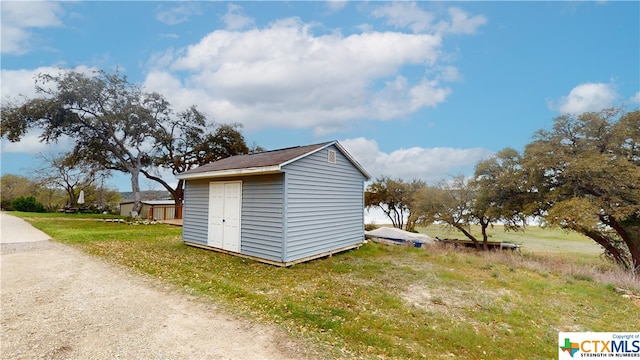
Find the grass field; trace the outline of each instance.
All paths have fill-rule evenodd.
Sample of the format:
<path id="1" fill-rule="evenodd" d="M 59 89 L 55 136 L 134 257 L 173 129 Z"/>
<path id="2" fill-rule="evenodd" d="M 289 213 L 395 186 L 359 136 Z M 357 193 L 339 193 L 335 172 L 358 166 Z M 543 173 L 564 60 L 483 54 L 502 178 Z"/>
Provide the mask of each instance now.
<path id="1" fill-rule="evenodd" d="M 558 358 L 558 331 L 637 331 L 640 323 L 640 302 L 620 296 L 616 288 L 623 287 L 640 295 L 640 284 L 627 274 L 600 259 L 584 239 L 541 232 L 520 234 L 526 250 L 521 253 L 486 253 L 462 252 L 440 247 L 412 248 L 368 243 L 359 249 L 287 268 L 280 268 L 232 256 L 186 246 L 180 242 L 180 228 L 164 225 L 132 226 L 89 220 L 63 221 L 59 218 L 32 217 L 28 214 L 18 214 L 59 241 L 79 248 L 88 253 L 147 274 L 207 301 L 214 301 L 229 311 L 262 322 L 277 324 L 292 335 L 306 340 L 321 352 L 323 358 L 355 358 L 432 359 L 445 358 L 480 359 L 545 359 Z M 545 245 L 554 241 L 567 243 L 559 247 Z M 420 229 L 435 237 L 434 229 Z M 496 232 L 494 239 L 508 235 Z"/>
<path id="2" fill-rule="evenodd" d="M 575 257 L 590 259 L 600 256 L 603 252 L 602 247 L 587 237 L 578 233 L 556 228 L 544 228 L 537 226 L 528 226 L 522 231 L 505 231 L 503 226 L 497 225 L 488 229 L 489 237 L 489 241 L 508 242 L 522 245 L 522 251 L 534 253 L 540 255 L 551 255 Z M 466 239 L 463 234 L 454 229 L 436 225 L 432 225 L 428 227 L 420 227 L 416 229 L 421 232 L 433 237 L 446 238 L 455 238 Z M 471 226 L 471 233 L 479 239 L 482 239 L 479 226 Z"/>

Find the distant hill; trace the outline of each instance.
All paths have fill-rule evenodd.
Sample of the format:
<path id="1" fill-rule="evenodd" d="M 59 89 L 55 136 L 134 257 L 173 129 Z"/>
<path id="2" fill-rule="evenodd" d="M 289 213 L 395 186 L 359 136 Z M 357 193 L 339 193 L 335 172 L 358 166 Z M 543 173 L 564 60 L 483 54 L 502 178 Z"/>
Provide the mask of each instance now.
<path id="1" fill-rule="evenodd" d="M 141 200 L 161 200 L 172 199 L 171 195 L 168 191 L 158 190 L 149 190 L 145 191 L 141 191 Z M 133 196 L 133 192 L 120 192 L 121 198 L 121 202 L 133 201 L 134 200 Z"/>

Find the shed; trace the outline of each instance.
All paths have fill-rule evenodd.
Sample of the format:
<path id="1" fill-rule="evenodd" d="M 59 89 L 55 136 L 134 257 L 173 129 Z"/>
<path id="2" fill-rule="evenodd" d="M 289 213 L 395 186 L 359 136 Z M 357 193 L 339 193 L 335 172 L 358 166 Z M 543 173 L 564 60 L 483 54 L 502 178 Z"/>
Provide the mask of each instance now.
<path id="1" fill-rule="evenodd" d="M 358 247 L 364 241 L 364 184 L 370 177 L 364 168 L 336 141 L 230 157 L 178 174 L 177 178 L 185 181 L 183 224 L 183 241 L 189 245 L 230 253 L 276 265 L 286 266 Z"/>
<path id="2" fill-rule="evenodd" d="M 138 216 L 144 219 L 171 220 L 176 218 L 175 205 L 175 200 L 142 200 L 142 208 Z M 134 205 L 134 201 L 120 202 L 120 215 L 126 216 L 130 216 Z"/>

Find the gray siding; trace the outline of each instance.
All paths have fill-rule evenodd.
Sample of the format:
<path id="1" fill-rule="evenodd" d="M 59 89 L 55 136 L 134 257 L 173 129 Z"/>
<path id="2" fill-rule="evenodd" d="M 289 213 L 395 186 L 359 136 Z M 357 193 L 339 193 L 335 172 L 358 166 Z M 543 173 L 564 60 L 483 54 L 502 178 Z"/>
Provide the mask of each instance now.
<path id="1" fill-rule="evenodd" d="M 242 193 L 240 253 L 275 261 L 282 262 L 283 216 L 283 195 L 282 174 L 270 175 L 226 178 L 222 179 L 188 180 L 185 187 L 185 200 L 183 226 L 183 240 L 207 246 L 208 230 L 209 182 L 214 181 L 232 181 L 243 180 Z"/>
<path id="2" fill-rule="evenodd" d="M 334 145 L 282 167 L 285 172 L 287 188 L 285 201 L 286 205 L 287 233 L 285 262 L 293 261 L 337 249 L 361 243 L 364 236 L 364 217 L 363 198 L 365 177 Z M 329 163 L 327 159 L 328 149 L 336 151 L 337 159 L 335 164 Z"/>
<path id="3" fill-rule="evenodd" d="M 266 259 L 282 262 L 283 220 L 283 174 L 276 175 L 250 176 L 243 179 L 241 234 L 241 253 Z"/>
<path id="4" fill-rule="evenodd" d="M 185 185 L 185 192 L 183 214 L 183 240 L 204 245 L 207 245 L 208 224 L 209 180 L 188 180 Z"/>

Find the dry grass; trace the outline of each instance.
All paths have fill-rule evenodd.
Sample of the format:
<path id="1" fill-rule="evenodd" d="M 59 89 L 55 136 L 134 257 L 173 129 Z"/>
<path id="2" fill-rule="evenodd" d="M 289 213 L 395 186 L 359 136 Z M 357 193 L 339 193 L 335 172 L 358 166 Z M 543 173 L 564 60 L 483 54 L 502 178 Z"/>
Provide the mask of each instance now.
<path id="1" fill-rule="evenodd" d="M 468 253 L 483 259 L 489 264 L 501 264 L 511 269 L 518 268 L 524 268 L 545 276 L 552 274 L 570 279 L 591 281 L 640 293 L 640 279 L 633 272 L 623 269 L 611 262 L 606 260 L 599 256 L 595 256 L 587 258 L 576 258 L 565 252 L 561 254 L 544 252 L 537 253 L 524 249 L 516 251 L 499 251 L 477 252 L 473 249 L 455 248 L 444 245 L 430 246 L 427 251 L 436 254 L 446 254 L 451 252 Z"/>

